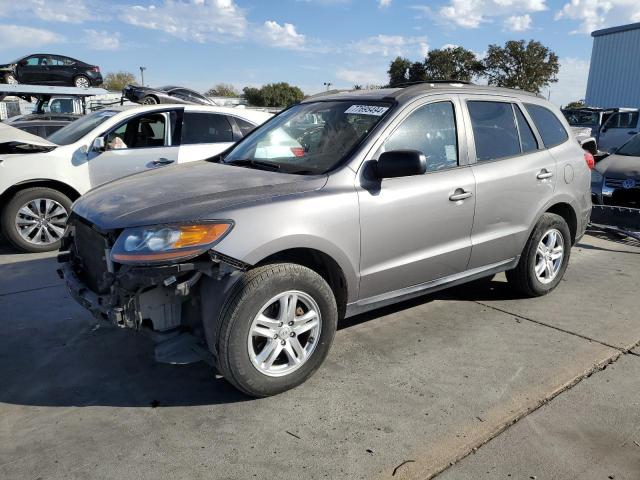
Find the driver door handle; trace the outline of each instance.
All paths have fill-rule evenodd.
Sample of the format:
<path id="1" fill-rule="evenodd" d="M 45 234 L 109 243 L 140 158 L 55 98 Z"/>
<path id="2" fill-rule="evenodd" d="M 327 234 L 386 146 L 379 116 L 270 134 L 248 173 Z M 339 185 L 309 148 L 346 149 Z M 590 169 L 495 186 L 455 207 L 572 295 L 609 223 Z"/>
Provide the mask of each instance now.
<path id="1" fill-rule="evenodd" d="M 553 172 L 550 172 L 545 169 L 542 169 L 537 175 L 537 179 L 547 179 L 553 177 Z"/>
<path id="2" fill-rule="evenodd" d="M 174 161 L 166 158 L 158 158 L 160 159 L 153 160 L 152 163 L 155 166 L 159 166 L 168 165 L 172 163 L 174 163 Z"/>
<path id="3" fill-rule="evenodd" d="M 465 189 L 459 188 L 449 197 L 450 202 L 451 201 L 459 201 L 464 200 L 472 196 L 472 192 L 464 190 Z"/>

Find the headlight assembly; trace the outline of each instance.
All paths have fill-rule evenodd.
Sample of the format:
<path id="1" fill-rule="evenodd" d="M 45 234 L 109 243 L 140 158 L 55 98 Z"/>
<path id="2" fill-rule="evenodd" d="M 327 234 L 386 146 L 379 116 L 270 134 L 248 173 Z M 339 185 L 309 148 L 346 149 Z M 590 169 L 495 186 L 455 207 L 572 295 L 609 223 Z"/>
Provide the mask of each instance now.
<path id="1" fill-rule="evenodd" d="M 168 263 L 194 257 L 206 251 L 219 241 L 230 231 L 233 226 L 231 222 L 217 222 L 213 223 L 178 225 L 165 225 L 130 228 L 124 230 L 118 238 L 111 252 L 112 261 L 123 264 L 141 264 Z"/>

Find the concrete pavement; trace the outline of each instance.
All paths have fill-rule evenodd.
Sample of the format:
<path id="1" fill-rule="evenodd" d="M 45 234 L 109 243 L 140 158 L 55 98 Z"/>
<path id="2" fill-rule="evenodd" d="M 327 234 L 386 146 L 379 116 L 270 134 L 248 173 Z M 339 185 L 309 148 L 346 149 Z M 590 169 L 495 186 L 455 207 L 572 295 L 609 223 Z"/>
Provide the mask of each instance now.
<path id="1" fill-rule="evenodd" d="M 139 478 L 143 479 L 212 478 L 429 478 L 444 470 L 443 478 L 499 478 L 479 460 L 482 454 L 507 435 L 516 435 L 527 419 L 540 416 L 575 390 L 585 412 L 596 394 L 584 389 L 595 379 L 631 368 L 640 359 L 626 352 L 640 341 L 638 285 L 640 278 L 640 248 L 589 236 L 574 250 L 566 278 L 555 292 L 541 299 L 516 299 L 500 276 L 489 284 L 460 287 L 348 320 L 341 327 L 326 363 L 312 379 L 297 389 L 269 399 L 252 400 L 236 392 L 205 365 L 173 366 L 154 363 L 151 345 L 144 336 L 98 324 L 70 299 L 55 273 L 55 260 L 49 255 L 14 255 L 6 248 L 0 255 L 0 478 Z M 639 425 L 631 410 L 634 391 L 610 400 L 621 405 L 609 421 L 603 420 L 601 430 L 633 436 L 633 431 L 618 426 L 622 420 Z M 581 429 L 579 409 L 550 418 L 550 424 Z M 549 478 L 534 458 L 518 471 Z M 632 470 L 619 469 L 616 478 L 637 478 L 625 476 L 638 466 L 622 454 L 619 461 Z M 615 389 L 638 384 L 625 384 L 622 372 Z M 587 436 L 575 433 L 576 449 Z M 579 478 L 603 478 L 584 472 Z M 501 465 L 516 472 L 504 457 Z M 479 466 L 465 466 L 476 458 Z"/>

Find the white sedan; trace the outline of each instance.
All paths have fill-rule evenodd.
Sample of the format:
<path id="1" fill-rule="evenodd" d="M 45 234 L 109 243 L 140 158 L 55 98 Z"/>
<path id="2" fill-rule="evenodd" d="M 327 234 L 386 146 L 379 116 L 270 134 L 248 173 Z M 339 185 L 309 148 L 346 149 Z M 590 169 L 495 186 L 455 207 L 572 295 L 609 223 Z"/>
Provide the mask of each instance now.
<path id="1" fill-rule="evenodd" d="M 64 231 L 72 202 L 90 189 L 115 179 L 149 169 L 208 158 L 224 151 L 250 131 L 270 118 L 271 114 L 252 110 L 202 106 L 157 105 L 131 108 L 122 107 L 105 109 L 90 114 L 72 123 L 44 139 L 0 123 L 0 225 L 2 233 L 14 246 L 24 251 L 39 252 L 57 249 Z"/>

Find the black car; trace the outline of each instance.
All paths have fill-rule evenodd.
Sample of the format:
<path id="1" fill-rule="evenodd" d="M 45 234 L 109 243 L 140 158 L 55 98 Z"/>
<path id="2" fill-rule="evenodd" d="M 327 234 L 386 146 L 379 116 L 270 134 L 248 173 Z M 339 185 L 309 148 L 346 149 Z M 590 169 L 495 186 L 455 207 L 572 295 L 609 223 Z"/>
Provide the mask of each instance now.
<path id="1" fill-rule="evenodd" d="M 36 84 L 41 85 L 62 85 L 86 88 L 100 85 L 103 80 L 98 66 L 88 64 L 79 60 L 64 56 L 48 54 L 35 54 L 20 58 L 8 64 L 0 65 L 0 78 L 6 83 Z"/>
<path id="2" fill-rule="evenodd" d="M 123 90 L 123 97 L 133 102 L 146 105 L 161 104 L 192 104 L 211 105 L 216 106 L 216 104 L 199 93 L 187 88 L 176 86 L 167 86 L 156 88 L 152 88 L 129 84 Z"/>
<path id="3" fill-rule="evenodd" d="M 11 126 L 35 135 L 45 138 L 65 126 L 83 116 L 76 114 L 28 114 L 18 116 L 5 120 L 5 123 Z"/>
<path id="4" fill-rule="evenodd" d="M 633 137 L 616 151 L 597 164 L 592 172 L 592 200 L 594 204 L 601 204 L 636 208 L 640 208 L 640 134 Z"/>

